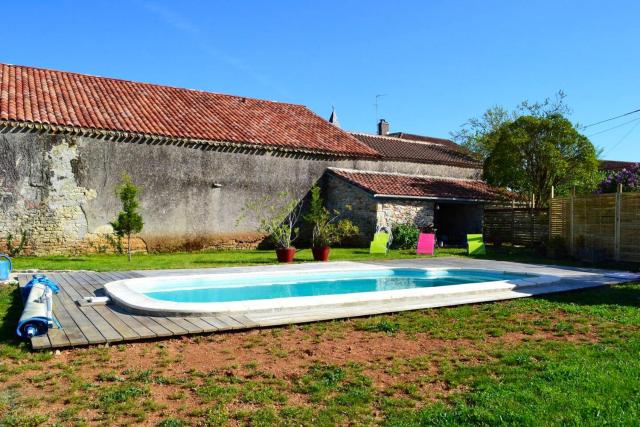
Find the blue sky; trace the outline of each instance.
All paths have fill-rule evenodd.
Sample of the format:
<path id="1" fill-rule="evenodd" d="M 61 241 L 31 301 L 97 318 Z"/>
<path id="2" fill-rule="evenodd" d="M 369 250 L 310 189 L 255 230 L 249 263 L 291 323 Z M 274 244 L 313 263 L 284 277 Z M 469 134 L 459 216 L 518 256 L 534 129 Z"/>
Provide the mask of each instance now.
<path id="1" fill-rule="evenodd" d="M 562 89 L 567 93 L 573 121 L 584 125 L 640 108 L 640 2 L 634 1 L 379 1 L 136 1 L 62 1 L 2 2 L 4 18 L 0 31 L 0 62 L 37 66 L 303 104 L 326 118 L 334 104 L 344 129 L 373 132 L 376 124 L 375 95 L 380 94 L 378 116 L 389 120 L 392 130 L 446 137 L 464 122 L 496 104 L 511 108 L 524 99 L 541 100 Z M 607 159 L 640 161 L 640 114 L 584 130 L 587 137 L 636 118 L 638 120 L 591 137 Z"/>

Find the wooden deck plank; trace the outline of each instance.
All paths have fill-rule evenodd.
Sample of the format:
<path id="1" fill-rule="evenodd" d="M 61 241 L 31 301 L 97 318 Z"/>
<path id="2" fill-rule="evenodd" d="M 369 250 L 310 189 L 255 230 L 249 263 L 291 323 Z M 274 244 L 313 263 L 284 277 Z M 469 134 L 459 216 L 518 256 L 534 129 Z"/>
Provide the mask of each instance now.
<path id="1" fill-rule="evenodd" d="M 109 307 L 111 311 L 134 331 L 141 339 L 145 339 L 154 338 L 157 336 L 154 332 L 145 326 L 137 319 L 130 314 L 120 310 L 116 307 Z M 109 273 L 93 273 L 97 278 L 101 279 L 102 283 L 104 283 L 119 279 L 113 279 Z"/>
<path id="2" fill-rule="evenodd" d="M 214 326 L 218 328 L 219 331 L 223 331 L 232 329 L 232 327 L 226 323 L 221 321 L 218 317 L 205 317 L 206 321 Z"/>
<path id="3" fill-rule="evenodd" d="M 140 335 L 125 322 L 110 308 L 106 306 L 96 306 L 95 308 L 108 323 L 122 336 L 124 340 L 132 340 L 139 339 Z M 100 285 L 96 283 L 99 279 L 89 274 L 83 272 L 75 275 L 77 280 L 84 285 L 84 287 L 88 292 L 92 292 L 95 294 L 96 289 L 99 289 Z"/>
<path id="4" fill-rule="evenodd" d="M 31 347 L 32 349 L 37 350 L 49 348 L 53 347 L 52 346 L 51 342 L 47 333 L 43 335 L 35 336 L 31 338 L 30 337 Z"/>
<path id="5" fill-rule="evenodd" d="M 191 333 L 212 332 L 217 330 L 216 326 L 211 325 L 205 321 L 199 320 L 196 318 L 167 318 L 152 316 L 145 316 L 128 313 L 132 318 L 137 320 L 151 331 L 155 332 L 157 336 L 162 336 L 179 335 Z M 118 272 L 105 272 L 100 275 L 107 281 L 120 280 L 135 277 L 141 277 L 138 273 Z M 163 318 L 163 321 L 158 320 Z"/>
<path id="6" fill-rule="evenodd" d="M 189 332 L 169 320 L 159 317 L 131 315 L 137 320 L 144 324 L 147 328 L 153 331 L 157 336 L 161 337 L 175 335 L 181 335 Z M 102 288 L 103 284 L 115 277 L 109 274 L 108 279 L 95 276 L 95 274 L 81 273 L 78 277 L 85 284 L 85 288 L 89 288 L 97 295 L 104 295 Z M 105 315 L 115 319 L 111 321 L 114 326 L 118 325 L 118 329 L 125 329 L 120 333 L 128 331 L 137 336 L 139 335 L 134 332 L 115 315 L 110 307 L 102 306 L 104 311 L 109 313 Z M 132 277 L 140 276 L 137 274 L 131 274 Z"/>
<path id="7" fill-rule="evenodd" d="M 187 320 L 187 318 L 179 317 L 172 317 L 168 316 L 166 318 L 177 324 L 179 326 L 186 330 L 189 333 L 200 333 L 204 332 L 204 329 L 195 325 Z"/>
<path id="8" fill-rule="evenodd" d="M 57 295 L 54 295 L 53 300 L 53 315 L 58 320 L 61 329 L 68 342 L 67 343 L 69 346 L 84 345 L 90 344 L 88 340 L 81 331 L 73 318 L 69 314 Z M 54 338 L 62 344 L 63 338 L 61 333 Z"/>
<path id="9" fill-rule="evenodd" d="M 69 337 L 67 333 L 64 329 L 59 329 L 57 326 L 48 330 L 47 337 L 52 347 L 67 347 L 75 345 Z M 67 318 L 66 312 L 58 306 L 59 304 L 57 296 L 53 295 L 53 311 L 52 315 L 57 322 L 62 323 L 61 318 Z M 19 285 L 22 289 L 32 278 L 33 274 L 25 274 L 19 276 Z M 70 331 L 72 338 L 76 338 L 77 329 L 74 329 Z M 40 340 L 36 345 L 43 345 L 45 344 L 44 340 Z M 73 324 L 73 328 L 76 328 L 74 323 L 71 319 L 71 324 Z M 26 298 L 27 294 L 22 296 Z"/>
<path id="10" fill-rule="evenodd" d="M 77 306 L 67 291 L 73 285 L 68 282 L 67 275 L 50 274 L 49 277 L 60 285 L 60 292 L 56 295 L 60 303 L 65 309 L 73 320 L 81 332 L 89 343 L 101 343 L 105 342 L 105 338 L 89 319 L 85 313 Z"/>
<path id="11" fill-rule="evenodd" d="M 220 329 L 220 323 L 216 322 L 214 317 L 201 317 L 200 319 L 209 324 L 214 331 L 219 331 Z"/>
<path id="12" fill-rule="evenodd" d="M 159 337 L 163 337 L 170 336 L 174 335 L 172 331 L 166 328 L 161 324 L 153 317 L 146 316 L 133 314 L 128 314 L 138 321 L 143 325 L 154 333 Z"/>
<path id="13" fill-rule="evenodd" d="M 102 306 L 90 306 L 82 307 L 75 305 L 79 310 L 84 313 L 87 317 L 100 332 L 103 336 L 106 342 L 113 342 L 122 341 L 123 337 L 102 315 Z M 73 299 L 78 300 L 85 296 L 93 295 L 93 292 L 87 290 L 81 285 L 76 277 L 76 274 L 67 274 L 65 277 L 70 285 L 66 290 Z"/>
<path id="14" fill-rule="evenodd" d="M 155 336 L 148 329 L 143 326 L 141 326 L 137 320 L 131 318 L 128 313 L 122 312 L 114 308 L 106 307 L 110 312 L 109 317 L 110 324 L 116 329 L 120 331 L 121 335 L 126 332 L 134 340 L 148 338 Z M 97 290 L 100 288 L 100 284 L 112 280 L 108 277 L 105 277 L 100 273 L 89 273 L 89 280 Z M 84 277 L 81 274 L 80 277 Z"/>
<path id="15" fill-rule="evenodd" d="M 230 314 L 229 317 L 230 317 L 242 325 L 247 328 L 253 328 L 258 326 L 258 324 L 246 316 L 242 314 Z"/>
<path id="16" fill-rule="evenodd" d="M 202 329 L 203 332 L 214 332 L 218 330 L 215 326 L 213 326 L 199 317 L 186 317 L 185 319 L 192 323 L 193 324 L 197 327 Z"/>
<path id="17" fill-rule="evenodd" d="M 172 332 L 155 321 L 153 317 L 146 316 L 129 313 L 122 313 L 128 316 L 129 320 L 137 322 L 143 329 L 137 330 L 140 334 L 144 333 L 148 338 L 169 336 L 174 334 Z M 138 277 L 138 274 L 126 272 L 108 272 L 100 274 L 102 277 L 108 279 L 103 282 L 103 284 L 109 281 Z M 115 306 L 112 310 L 116 310 Z"/>
<path id="18" fill-rule="evenodd" d="M 189 331 L 176 323 L 165 317 L 155 317 L 154 315 L 153 319 L 159 324 L 169 331 L 174 335 L 178 336 L 181 335 L 185 335 L 189 333 Z"/>
<path id="19" fill-rule="evenodd" d="M 59 348 L 71 346 L 71 342 L 64 329 L 54 328 L 50 328 L 48 331 L 47 336 L 51 344 L 51 348 Z"/>
<path id="20" fill-rule="evenodd" d="M 228 325 L 228 329 L 240 329 L 244 328 L 244 325 L 236 320 L 227 315 L 219 315 L 221 316 L 216 316 L 218 320 L 219 320 L 227 325 Z"/>

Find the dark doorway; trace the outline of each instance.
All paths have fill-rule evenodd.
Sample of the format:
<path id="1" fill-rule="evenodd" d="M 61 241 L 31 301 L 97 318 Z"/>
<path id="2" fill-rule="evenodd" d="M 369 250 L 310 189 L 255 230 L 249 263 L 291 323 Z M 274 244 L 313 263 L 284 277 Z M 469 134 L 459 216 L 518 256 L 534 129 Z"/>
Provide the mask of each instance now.
<path id="1" fill-rule="evenodd" d="M 483 206 L 479 204 L 461 203 L 437 202 L 435 206 L 434 215 L 434 225 L 437 231 L 437 237 L 438 243 L 442 242 L 444 246 L 462 246 L 466 245 L 466 234 L 482 233 L 482 220 Z"/>

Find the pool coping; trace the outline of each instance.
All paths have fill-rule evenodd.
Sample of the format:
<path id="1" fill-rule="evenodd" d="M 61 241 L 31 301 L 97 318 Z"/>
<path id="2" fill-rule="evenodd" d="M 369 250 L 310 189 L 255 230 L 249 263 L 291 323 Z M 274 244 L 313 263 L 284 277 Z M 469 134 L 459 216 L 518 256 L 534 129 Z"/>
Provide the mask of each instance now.
<path id="1" fill-rule="evenodd" d="M 358 271 L 387 270 L 394 267 L 386 265 L 373 265 L 368 263 L 350 262 L 335 262 L 328 264 L 308 264 L 306 268 L 299 265 L 283 265 L 266 270 L 261 266 L 224 269 L 226 271 L 213 271 L 202 274 L 173 275 L 164 277 L 147 277 L 127 279 L 110 282 L 104 285 L 105 292 L 117 305 L 130 312 L 154 316 L 196 316 L 239 313 L 258 313 L 351 306 L 384 305 L 396 307 L 392 310 L 397 312 L 399 304 L 408 303 L 412 306 L 422 303 L 429 305 L 431 300 L 447 299 L 452 306 L 458 299 L 462 305 L 470 298 L 479 295 L 514 291 L 531 287 L 544 286 L 561 281 L 563 277 L 547 274 L 519 272 L 531 276 L 526 278 L 433 287 L 315 296 L 293 297 L 227 302 L 192 303 L 165 301 L 148 297 L 135 289 L 135 285 L 142 286 L 150 282 L 160 280 L 193 279 L 232 274 L 239 277 L 266 276 L 276 276 L 287 272 L 308 274 L 335 271 Z M 442 267 L 410 266 L 405 268 L 417 270 L 432 270 L 455 269 L 488 271 L 490 269 L 477 267 L 467 268 L 454 266 Z M 514 273 L 514 271 L 499 270 L 500 273 Z"/>

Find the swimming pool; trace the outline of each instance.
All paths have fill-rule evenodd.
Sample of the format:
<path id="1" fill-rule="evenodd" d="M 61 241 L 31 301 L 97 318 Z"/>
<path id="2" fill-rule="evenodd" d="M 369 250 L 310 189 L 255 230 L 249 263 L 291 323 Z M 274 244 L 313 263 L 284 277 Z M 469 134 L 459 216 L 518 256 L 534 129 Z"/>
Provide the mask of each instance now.
<path id="1" fill-rule="evenodd" d="M 299 309 L 350 304 L 380 304 L 402 300 L 415 305 L 416 301 L 426 298 L 435 298 L 450 295 L 466 295 L 532 285 L 549 282 L 550 278 L 519 272 L 508 272 L 474 269 L 442 268 L 396 268 L 355 263 L 336 264 L 319 267 L 297 268 L 287 267 L 267 269 L 258 267 L 241 270 L 233 273 L 127 279 L 106 284 L 104 289 L 114 302 L 130 310 L 147 314 L 160 314 L 203 315 L 207 314 L 289 309 Z"/>
<path id="2" fill-rule="evenodd" d="M 182 303 L 189 302 L 200 303 L 242 301 L 297 297 L 304 297 L 385 291 L 466 284 L 471 283 L 521 279 L 529 276 L 525 274 L 462 269 L 425 270 L 404 268 L 393 268 L 381 270 L 323 272 L 298 275 L 288 274 L 260 277 L 211 277 L 178 279 L 168 282 L 150 283 L 146 289 L 140 289 L 145 296 L 155 299 Z"/>

